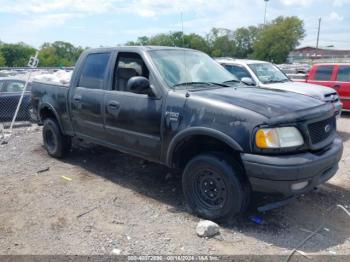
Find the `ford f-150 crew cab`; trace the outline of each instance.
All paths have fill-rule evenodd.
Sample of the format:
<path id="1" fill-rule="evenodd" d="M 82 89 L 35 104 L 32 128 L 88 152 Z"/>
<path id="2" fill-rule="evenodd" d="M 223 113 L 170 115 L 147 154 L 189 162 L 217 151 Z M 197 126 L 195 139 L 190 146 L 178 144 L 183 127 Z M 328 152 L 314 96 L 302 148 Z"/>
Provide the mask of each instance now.
<path id="1" fill-rule="evenodd" d="M 43 140 L 48 154 L 54 157 L 64 157 L 71 145 L 71 138 L 75 137 L 182 170 L 183 193 L 190 207 L 200 216 L 210 219 L 228 218 L 242 211 L 247 207 L 251 190 L 282 194 L 286 196 L 294 196 L 308 191 L 331 178 L 336 173 L 343 149 L 342 140 L 337 136 L 334 109 L 331 104 L 308 96 L 288 92 L 255 88 L 244 85 L 206 54 L 194 50 L 166 47 L 120 47 L 86 50 L 78 60 L 69 86 L 38 82 L 32 82 L 32 104 L 39 123 L 43 125 Z"/>
<path id="2" fill-rule="evenodd" d="M 342 109 L 342 104 L 337 93 L 334 89 L 320 85 L 311 84 L 300 82 L 292 82 L 278 67 L 271 63 L 265 61 L 241 59 L 225 58 L 217 58 L 216 60 L 240 80 L 249 85 L 263 88 L 276 89 L 293 92 L 313 97 L 333 104 L 336 109 L 336 114 L 340 116 Z"/>

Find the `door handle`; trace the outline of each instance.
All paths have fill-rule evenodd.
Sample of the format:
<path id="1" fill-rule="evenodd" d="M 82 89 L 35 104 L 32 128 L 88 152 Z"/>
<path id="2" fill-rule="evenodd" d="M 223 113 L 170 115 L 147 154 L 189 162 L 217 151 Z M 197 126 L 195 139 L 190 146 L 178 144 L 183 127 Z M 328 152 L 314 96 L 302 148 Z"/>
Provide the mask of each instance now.
<path id="1" fill-rule="evenodd" d="M 120 104 L 118 102 L 112 101 L 108 103 L 108 107 L 112 110 L 118 110 L 120 108 Z"/>
<path id="2" fill-rule="evenodd" d="M 81 101 L 82 97 L 80 95 L 76 95 L 73 97 L 74 101 L 79 103 Z"/>
<path id="3" fill-rule="evenodd" d="M 340 87 L 340 85 L 334 85 L 333 88 L 335 89 L 339 89 Z"/>

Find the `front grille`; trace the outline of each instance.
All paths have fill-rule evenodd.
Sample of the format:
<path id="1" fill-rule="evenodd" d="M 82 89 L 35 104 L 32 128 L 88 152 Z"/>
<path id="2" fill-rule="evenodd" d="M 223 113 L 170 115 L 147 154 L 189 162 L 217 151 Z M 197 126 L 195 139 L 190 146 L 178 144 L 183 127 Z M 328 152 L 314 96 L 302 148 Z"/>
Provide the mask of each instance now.
<path id="1" fill-rule="evenodd" d="M 308 125 L 308 129 L 310 136 L 312 144 L 317 144 L 325 140 L 330 136 L 336 131 L 336 122 L 335 117 L 332 117 L 318 122 L 312 123 Z"/>

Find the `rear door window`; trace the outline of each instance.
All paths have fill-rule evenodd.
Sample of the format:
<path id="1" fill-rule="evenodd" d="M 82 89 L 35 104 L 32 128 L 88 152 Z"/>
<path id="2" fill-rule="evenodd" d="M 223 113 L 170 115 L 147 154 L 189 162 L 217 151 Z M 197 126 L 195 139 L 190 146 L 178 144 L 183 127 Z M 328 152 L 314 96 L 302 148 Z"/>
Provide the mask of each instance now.
<path id="1" fill-rule="evenodd" d="M 337 77 L 337 81 L 346 82 L 350 82 L 350 66 L 339 66 Z"/>
<path id="2" fill-rule="evenodd" d="M 316 69 L 314 80 L 323 81 L 330 81 L 332 77 L 332 74 L 334 66 L 330 65 L 328 65 L 323 66 L 318 66 Z"/>
<path id="3" fill-rule="evenodd" d="M 105 77 L 106 75 L 108 62 L 111 54 L 109 53 L 95 53 L 97 54 L 92 54 L 88 55 L 83 66 L 83 67 L 79 82 L 79 86 L 92 89 L 103 89 Z"/>

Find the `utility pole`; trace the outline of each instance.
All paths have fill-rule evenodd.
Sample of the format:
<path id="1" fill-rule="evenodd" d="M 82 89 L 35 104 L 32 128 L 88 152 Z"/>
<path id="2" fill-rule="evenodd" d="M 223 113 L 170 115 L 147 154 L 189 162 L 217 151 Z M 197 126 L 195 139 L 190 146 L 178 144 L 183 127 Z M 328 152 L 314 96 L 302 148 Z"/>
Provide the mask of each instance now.
<path id="1" fill-rule="evenodd" d="M 321 18 L 319 18 L 318 23 L 318 29 L 317 36 L 316 49 L 317 51 L 319 44 L 319 38 L 320 32 L 321 22 Z"/>
<path id="2" fill-rule="evenodd" d="M 267 5 L 269 0 L 264 0 L 265 4 L 265 8 L 264 19 L 264 26 L 266 24 L 266 20 L 267 10 Z"/>
<path id="3" fill-rule="evenodd" d="M 319 40 L 320 31 L 321 23 L 321 18 L 319 18 L 318 23 L 318 27 L 317 38 L 316 47 L 315 54 L 315 58 L 319 57 L 318 56 Z"/>

